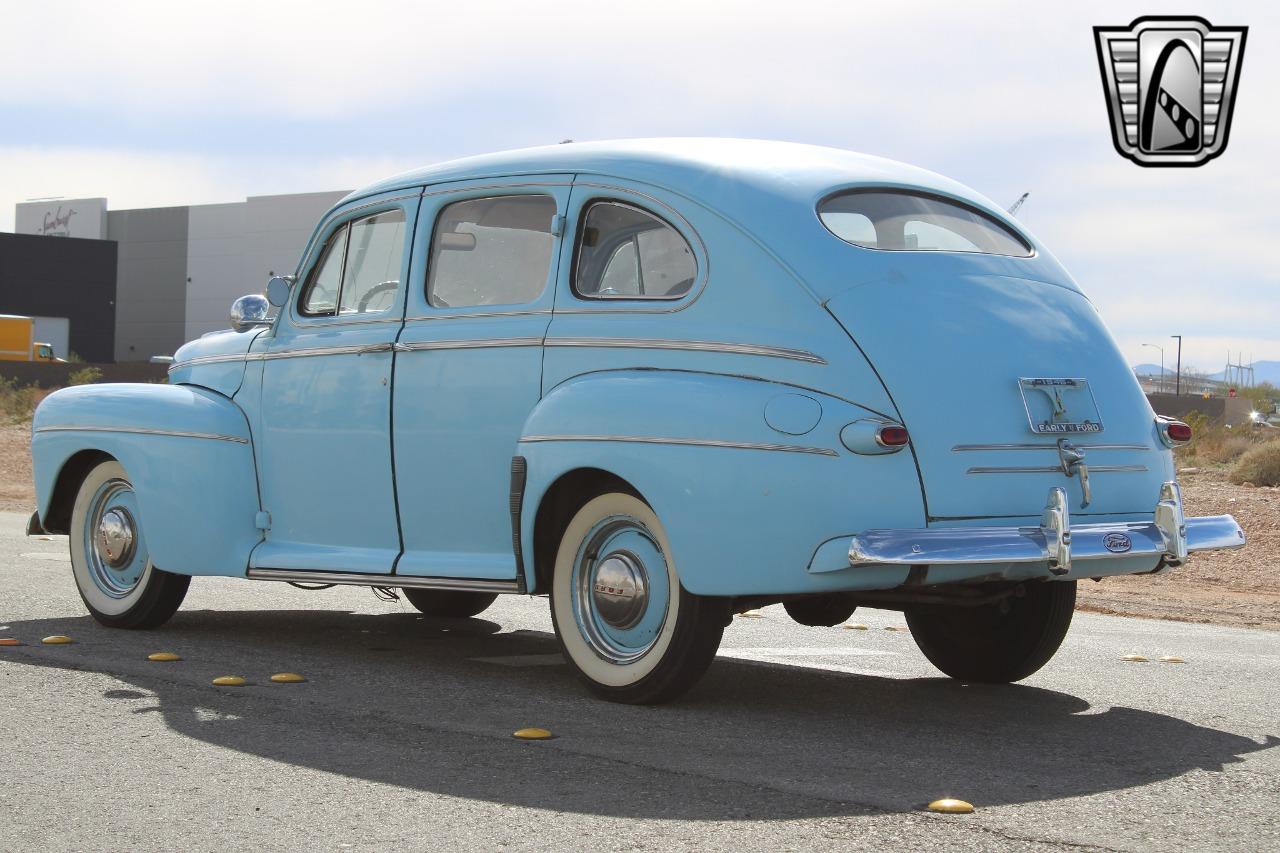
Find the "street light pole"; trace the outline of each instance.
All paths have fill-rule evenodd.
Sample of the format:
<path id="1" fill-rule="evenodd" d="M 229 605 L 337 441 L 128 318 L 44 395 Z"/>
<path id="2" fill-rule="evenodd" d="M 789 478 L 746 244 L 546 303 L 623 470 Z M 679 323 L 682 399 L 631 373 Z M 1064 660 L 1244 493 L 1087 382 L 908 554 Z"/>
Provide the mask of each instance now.
<path id="1" fill-rule="evenodd" d="M 1163 348 L 1157 345 L 1145 343 L 1141 346 L 1156 348 L 1160 353 L 1160 367 L 1161 365 L 1159 388 L 1161 393 L 1165 392 L 1166 386 L 1165 379 L 1164 356 Z"/>
<path id="2" fill-rule="evenodd" d="M 1181 357 L 1182 335 L 1171 335 L 1170 337 L 1178 340 L 1176 377 L 1175 396 L 1180 396 L 1180 371 Z"/>

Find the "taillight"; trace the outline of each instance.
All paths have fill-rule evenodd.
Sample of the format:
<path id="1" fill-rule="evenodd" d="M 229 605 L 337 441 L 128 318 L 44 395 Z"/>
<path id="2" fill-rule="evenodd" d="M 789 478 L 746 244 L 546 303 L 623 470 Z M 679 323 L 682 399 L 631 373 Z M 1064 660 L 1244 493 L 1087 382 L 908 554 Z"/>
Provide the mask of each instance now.
<path id="1" fill-rule="evenodd" d="M 907 429 L 900 425 L 886 425 L 879 428 L 876 433 L 876 442 L 883 447 L 902 447 L 909 443 L 909 435 Z"/>
<path id="2" fill-rule="evenodd" d="M 1188 424 L 1174 419 L 1161 417 L 1157 424 L 1161 439 L 1166 446 L 1173 447 L 1184 445 L 1191 441 L 1193 433 L 1192 429 Z"/>

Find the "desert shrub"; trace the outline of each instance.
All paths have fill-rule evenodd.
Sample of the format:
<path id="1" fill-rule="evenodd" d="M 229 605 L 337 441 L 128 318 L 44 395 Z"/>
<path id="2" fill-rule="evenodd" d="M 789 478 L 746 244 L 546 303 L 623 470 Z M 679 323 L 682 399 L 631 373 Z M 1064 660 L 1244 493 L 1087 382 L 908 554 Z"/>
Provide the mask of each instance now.
<path id="1" fill-rule="evenodd" d="M 1191 443 L 1175 450 L 1179 464 L 1193 466 L 1231 464 L 1266 437 L 1245 426 L 1233 429 L 1212 421 L 1200 411 L 1190 411 L 1182 420 L 1192 427 L 1193 437 Z"/>
<path id="2" fill-rule="evenodd" d="M 39 390 L 35 385 L 19 386 L 15 379 L 0 376 L 0 420 L 7 422 L 24 422 L 30 419 L 40 396 Z"/>
<path id="3" fill-rule="evenodd" d="M 1229 479 L 1234 483 L 1240 484 L 1247 482 L 1263 486 L 1280 486 L 1280 440 L 1273 439 L 1250 449 L 1241 456 L 1229 473 Z"/>
<path id="4" fill-rule="evenodd" d="M 70 372 L 68 376 L 68 385 L 73 386 L 91 384 L 102 378 L 103 373 L 98 367 L 89 366 Z"/>

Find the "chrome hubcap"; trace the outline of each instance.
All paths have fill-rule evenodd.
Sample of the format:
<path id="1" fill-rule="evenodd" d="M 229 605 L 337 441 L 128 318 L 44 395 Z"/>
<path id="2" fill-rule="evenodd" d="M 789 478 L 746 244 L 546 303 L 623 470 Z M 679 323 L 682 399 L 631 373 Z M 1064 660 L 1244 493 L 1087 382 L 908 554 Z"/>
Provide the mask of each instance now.
<path id="1" fill-rule="evenodd" d="M 128 511 L 122 507 L 115 507 L 104 512 L 99 522 L 95 543 L 98 556 L 107 567 L 117 569 L 127 565 L 132 559 L 135 549 L 135 527 L 132 517 Z"/>
<path id="2" fill-rule="evenodd" d="M 634 626 L 644 613 L 648 595 L 645 569 L 636 556 L 626 551 L 617 551 L 596 563 L 592 585 L 593 604 L 601 619 L 612 627 L 625 629 Z"/>
<path id="3" fill-rule="evenodd" d="M 581 635 L 600 658 L 614 664 L 625 665 L 644 657 L 657 643 L 666 622 L 671 592 L 666 559 L 655 538 L 639 520 L 625 516 L 614 516 L 598 522 L 586 536 L 578 552 L 573 574 L 574 617 Z"/>
<path id="4" fill-rule="evenodd" d="M 138 522 L 136 498 L 130 484 L 125 480 L 113 479 L 103 484 L 92 499 L 83 530 L 84 552 L 90 579 L 101 592 L 112 598 L 125 598 L 137 588 L 149 564 L 146 546 Z"/>

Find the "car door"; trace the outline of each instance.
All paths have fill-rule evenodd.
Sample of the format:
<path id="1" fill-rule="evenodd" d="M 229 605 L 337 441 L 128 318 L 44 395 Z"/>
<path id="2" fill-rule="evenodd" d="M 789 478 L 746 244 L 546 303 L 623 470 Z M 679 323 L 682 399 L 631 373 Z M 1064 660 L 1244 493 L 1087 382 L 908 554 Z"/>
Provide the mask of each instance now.
<path id="1" fill-rule="evenodd" d="M 260 452 L 258 458 L 263 505 L 269 516 L 269 530 L 252 557 L 252 567 L 390 574 L 401 549 L 395 502 L 390 429 L 394 343 L 403 322 L 405 282 L 409 274 L 413 230 L 420 191 L 361 201 L 326 221 L 263 356 Z"/>
<path id="2" fill-rule="evenodd" d="M 404 551 L 395 571 L 400 575 L 516 580 L 509 503 L 510 471 L 523 423 L 540 398 L 543 339 L 550 319 L 560 247 L 560 233 L 572 175 L 464 184 L 435 195 L 428 189 L 419 219 L 416 242 L 429 248 L 426 273 L 409 288 L 406 323 L 399 339 L 394 394 L 395 469 Z"/>

